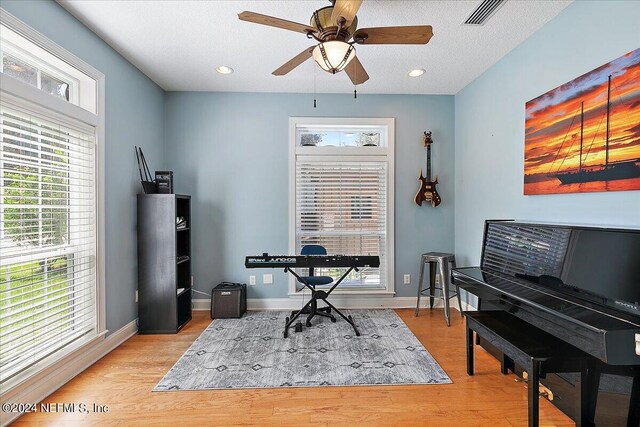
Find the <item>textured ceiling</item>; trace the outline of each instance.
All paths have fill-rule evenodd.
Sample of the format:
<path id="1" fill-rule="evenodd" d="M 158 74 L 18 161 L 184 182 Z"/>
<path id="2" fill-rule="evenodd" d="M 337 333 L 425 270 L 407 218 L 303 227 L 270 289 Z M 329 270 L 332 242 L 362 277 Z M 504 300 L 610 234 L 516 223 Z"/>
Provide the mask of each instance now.
<path id="1" fill-rule="evenodd" d="M 309 93 L 315 90 L 319 93 L 350 93 L 354 88 L 345 73 L 331 75 L 319 69 L 311 59 L 285 76 L 272 76 L 272 71 L 313 43 L 304 34 L 240 21 L 236 14 L 246 10 L 307 24 L 313 11 L 330 4 L 326 0 L 238 1 L 203 1 L 59 0 L 60 4 L 164 89 L 169 91 L 290 92 Z M 480 1 L 365 0 L 358 13 L 359 27 L 411 25 L 433 25 L 434 36 L 427 45 L 373 45 L 357 46 L 357 54 L 371 78 L 357 89 L 359 93 L 431 94 L 455 94 L 570 4 L 571 0 L 509 0 L 481 27 L 461 25 Z M 236 71 L 230 75 L 222 75 L 214 72 L 218 65 L 228 65 Z M 419 78 L 409 78 L 406 73 L 415 68 L 424 68 L 427 72 Z"/>

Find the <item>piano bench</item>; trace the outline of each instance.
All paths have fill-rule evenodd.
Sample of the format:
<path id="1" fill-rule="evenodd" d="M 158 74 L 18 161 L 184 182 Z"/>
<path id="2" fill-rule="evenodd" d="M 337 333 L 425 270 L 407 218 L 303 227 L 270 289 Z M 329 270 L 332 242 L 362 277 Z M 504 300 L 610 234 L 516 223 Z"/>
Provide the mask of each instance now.
<path id="1" fill-rule="evenodd" d="M 594 358 L 575 347 L 541 330 L 505 311 L 465 311 L 464 315 L 466 319 L 467 375 L 474 375 L 474 345 L 473 332 L 490 343 L 503 353 L 502 371 L 505 375 L 511 363 L 519 364 L 528 374 L 528 426 L 533 427 L 539 425 L 539 379 L 544 378 L 547 373 L 566 372 L 581 372 L 580 413 L 578 425 L 594 425 L 595 407 L 597 396 L 597 372 Z"/>

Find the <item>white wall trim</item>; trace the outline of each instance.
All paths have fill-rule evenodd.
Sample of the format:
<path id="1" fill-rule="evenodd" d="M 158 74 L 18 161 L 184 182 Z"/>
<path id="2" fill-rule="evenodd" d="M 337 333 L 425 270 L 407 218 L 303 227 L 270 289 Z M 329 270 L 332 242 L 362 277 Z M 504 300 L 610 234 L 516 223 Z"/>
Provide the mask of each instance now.
<path id="1" fill-rule="evenodd" d="M 137 318 L 106 338 L 97 340 L 79 350 L 64 357 L 33 376 L 21 384 L 4 393 L 0 397 L 3 403 L 33 403 L 37 404 L 106 355 L 132 336 L 137 333 Z M 5 413 L 3 410 L 0 414 L 0 425 L 4 427 L 19 417 L 21 413 Z"/>
<path id="2" fill-rule="evenodd" d="M 102 73 L 92 66 L 31 27 L 4 9 L 0 8 L 0 20 L 10 28 L 42 48 L 55 54 L 55 56 L 68 63 L 82 72 L 90 76 L 98 78 Z M 55 51 L 51 48 L 55 45 Z"/>
<path id="3" fill-rule="evenodd" d="M 344 298 L 332 298 L 331 302 L 339 308 L 352 309 L 393 308 L 416 308 L 416 297 L 360 297 L 356 298 L 352 295 Z M 247 299 L 247 310 L 291 310 L 300 309 L 302 305 L 300 299 L 284 298 L 267 298 L 263 299 Z M 199 311 L 210 311 L 210 299 L 193 299 L 193 309 Z M 452 311 L 458 311 L 458 304 L 456 298 L 450 299 L 450 307 Z M 422 297 L 421 300 L 421 308 L 428 308 L 429 298 Z M 443 308 L 443 300 L 437 300 L 433 308 Z M 473 307 L 463 301 L 463 310 L 473 310 Z"/>

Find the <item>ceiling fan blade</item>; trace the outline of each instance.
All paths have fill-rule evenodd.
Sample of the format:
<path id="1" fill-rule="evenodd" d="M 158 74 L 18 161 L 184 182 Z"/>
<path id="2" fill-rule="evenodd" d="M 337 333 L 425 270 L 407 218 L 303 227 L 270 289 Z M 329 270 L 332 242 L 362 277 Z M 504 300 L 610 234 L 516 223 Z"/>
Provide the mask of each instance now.
<path id="1" fill-rule="evenodd" d="M 334 5 L 330 23 L 335 26 L 339 17 L 344 17 L 346 21 L 344 26 L 348 28 L 351 24 L 359 9 L 363 0 L 336 0 Z"/>
<path id="2" fill-rule="evenodd" d="M 432 27 L 428 24 L 423 26 L 408 26 L 386 27 L 364 28 L 357 30 L 352 37 L 360 44 L 427 44 L 433 35 Z"/>
<path id="3" fill-rule="evenodd" d="M 369 78 L 369 76 L 356 55 L 353 60 L 350 61 L 344 69 L 354 85 L 358 85 L 366 82 Z"/>
<path id="4" fill-rule="evenodd" d="M 293 58 L 271 73 L 274 75 L 279 76 L 284 75 L 288 73 L 311 57 L 315 45 L 304 50 Z"/>
<path id="5" fill-rule="evenodd" d="M 239 19 L 245 21 L 265 25 L 279 28 L 306 34 L 310 32 L 314 33 L 318 30 L 313 27 L 306 25 L 282 19 L 249 11 L 244 11 L 238 14 Z"/>

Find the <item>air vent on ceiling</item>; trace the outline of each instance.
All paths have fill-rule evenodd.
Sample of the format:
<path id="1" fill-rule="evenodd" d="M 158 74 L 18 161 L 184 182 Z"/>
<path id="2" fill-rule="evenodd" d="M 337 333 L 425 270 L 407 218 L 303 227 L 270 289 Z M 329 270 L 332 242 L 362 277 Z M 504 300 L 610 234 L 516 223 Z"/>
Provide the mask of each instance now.
<path id="1" fill-rule="evenodd" d="M 483 0 L 463 23 L 465 25 L 483 25 L 496 11 L 498 9 L 504 4 L 506 0 Z"/>

